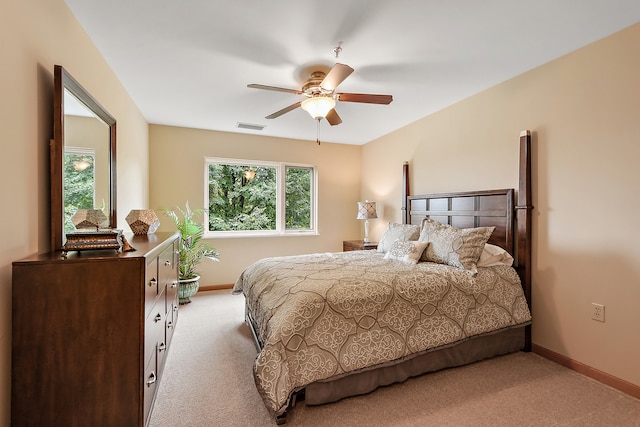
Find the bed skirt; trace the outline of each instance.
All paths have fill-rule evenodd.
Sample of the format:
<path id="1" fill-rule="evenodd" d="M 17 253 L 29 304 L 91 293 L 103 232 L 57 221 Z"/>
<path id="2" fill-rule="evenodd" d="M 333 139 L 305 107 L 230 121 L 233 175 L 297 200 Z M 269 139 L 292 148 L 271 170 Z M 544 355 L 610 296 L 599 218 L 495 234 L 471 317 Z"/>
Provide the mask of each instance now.
<path id="1" fill-rule="evenodd" d="M 370 393 L 379 387 L 401 382 L 411 377 L 448 368 L 461 366 L 482 360 L 523 350 L 525 346 L 525 331 L 530 322 L 506 329 L 472 337 L 449 345 L 408 356 L 402 359 L 352 372 L 309 384 L 293 392 L 289 401 L 287 411 L 276 417 L 276 424 L 285 424 L 288 410 L 296 406 L 297 401 L 304 401 L 306 405 L 319 405 L 338 401 L 344 398 Z M 245 321 L 251 330 L 258 353 L 262 348 L 263 344 L 259 339 L 255 329 L 253 317 L 249 309 L 245 305 Z"/>
<path id="2" fill-rule="evenodd" d="M 379 387 L 400 382 L 412 377 L 446 368 L 461 366 L 481 360 L 522 350 L 525 342 L 525 327 L 521 326 L 489 334 L 478 336 L 453 345 L 426 352 L 413 357 L 349 374 L 339 377 L 315 382 L 306 386 L 304 392 L 305 405 L 318 405 L 337 401 L 344 398 L 368 393 Z"/>

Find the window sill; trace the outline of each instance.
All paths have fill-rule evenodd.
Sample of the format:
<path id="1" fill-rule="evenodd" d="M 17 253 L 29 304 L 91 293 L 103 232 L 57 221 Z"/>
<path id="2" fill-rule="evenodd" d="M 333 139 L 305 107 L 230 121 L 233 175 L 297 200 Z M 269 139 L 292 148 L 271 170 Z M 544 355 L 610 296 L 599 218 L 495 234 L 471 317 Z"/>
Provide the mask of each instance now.
<path id="1" fill-rule="evenodd" d="M 306 231 L 290 231 L 286 232 L 268 231 L 233 231 L 205 232 L 203 237 L 206 239 L 227 238 L 253 238 L 286 237 L 306 237 L 319 235 L 318 231 L 312 230 Z"/>

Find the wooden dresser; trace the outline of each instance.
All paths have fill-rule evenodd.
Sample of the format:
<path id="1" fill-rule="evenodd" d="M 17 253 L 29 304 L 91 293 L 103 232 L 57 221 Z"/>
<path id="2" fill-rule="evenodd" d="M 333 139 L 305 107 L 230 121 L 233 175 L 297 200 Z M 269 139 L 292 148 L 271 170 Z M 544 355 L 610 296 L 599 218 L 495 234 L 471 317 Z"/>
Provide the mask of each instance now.
<path id="1" fill-rule="evenodd" d="M 59 252 L 40 255 L 13 263 L 12 314 L 12 426 L 60 425 L 69 426 L 145 426 L 149 418 L 178 315 L 178 233 L 159 233 L 146 236 L 124 235 L 136 251 L 118 254 L 114 251 L 96 251 L 70 252 L 67 259 L 62 259 Z"/>

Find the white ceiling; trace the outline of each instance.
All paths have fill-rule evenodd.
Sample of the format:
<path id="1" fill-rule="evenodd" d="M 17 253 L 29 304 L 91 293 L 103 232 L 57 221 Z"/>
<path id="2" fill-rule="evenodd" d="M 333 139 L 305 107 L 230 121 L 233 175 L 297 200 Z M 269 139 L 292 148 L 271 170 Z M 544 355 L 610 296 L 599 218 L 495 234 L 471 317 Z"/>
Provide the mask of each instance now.
<path id="1" fill-rule="evenodd" d="M 341 102 L 335 107 L 344 123 L 333 127 L 321 121 L 320 140 L 351 144 L 364 144 L 471 95 L 640 21 L 640 0 L 326 0 L 320 1 L 298 0 L 64 0 L 150 123 L 309 140 L 316 139 L 316 122 L 301 108 L 269 121 L 264 117 L 304 98 L 300 95 L 246 88 L 251 83 L 298 89 L 306 76 L 299 75 L 310 64 L 346 63 L 356 70 L 339 87 L 340 92 L 391 94 L 395 99 L 389 106 Z M 262 132 L 237 129 L 237 122 L 266 125 Z M 337 60 L 332 50 L 340 41 L 343 49 Z"/>

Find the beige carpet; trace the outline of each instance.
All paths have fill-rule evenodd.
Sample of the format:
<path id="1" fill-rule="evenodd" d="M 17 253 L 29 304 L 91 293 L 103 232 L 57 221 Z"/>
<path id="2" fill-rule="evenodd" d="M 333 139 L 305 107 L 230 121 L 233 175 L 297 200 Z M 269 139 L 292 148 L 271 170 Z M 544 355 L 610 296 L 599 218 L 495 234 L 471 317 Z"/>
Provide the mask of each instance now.
<path id="1" fill-rule="evenodd" d="M 307 406 L 301 401 L 289 414 L 286 426 L 584 426 L 640 426 L 640 401 L 532 353 L 516 353 L 459 368 L 446 370 L 407 380 L 403 383 L 379 389 L 369 394 L 322 406 Z M 178 322 L 150 423 L 150 427 L 205 426 L 274 426 L 275 422 L 266 410 L 253 381 L 252 366 L 256 351 L 250 332 L 243 320 L 243 296 L 231 295 L 229 290 L 202 292 L 192 298 L 193 302 L 180 308 Z"/>

